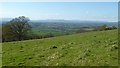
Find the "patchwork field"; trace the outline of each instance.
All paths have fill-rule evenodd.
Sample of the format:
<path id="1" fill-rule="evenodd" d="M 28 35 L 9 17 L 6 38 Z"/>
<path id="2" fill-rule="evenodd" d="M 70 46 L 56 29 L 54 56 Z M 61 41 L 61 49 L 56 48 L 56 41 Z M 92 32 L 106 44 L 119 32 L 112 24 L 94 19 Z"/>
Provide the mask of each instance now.
<path id="1" fill-rule="evenodd" d="M 111 30 L 107 31 L 99 31 L 82 33 L 78 34 L 62 36 L 50 38 L 43 39 L 39 39 L 22 41 L 12 42 L 8 42 L 2 43 L 3 49 L 3 58 L 2 62 L 3 66 L 117 66 L 118 64 L 118 49 L 117 38 L 118 40 L 117 30 Z"/>

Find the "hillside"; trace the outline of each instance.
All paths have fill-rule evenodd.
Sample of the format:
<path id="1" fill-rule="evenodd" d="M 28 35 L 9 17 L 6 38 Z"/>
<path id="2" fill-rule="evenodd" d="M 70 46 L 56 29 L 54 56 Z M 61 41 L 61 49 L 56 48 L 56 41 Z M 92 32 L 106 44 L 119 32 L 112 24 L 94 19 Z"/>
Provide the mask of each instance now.
<path id="1" fill-rule="evenodd" d="M 0 43 L 0 68 L 2 65 L 2 44 Z M 0 42 L 3 42 L 2 41 L 2 26 L 0 26 Z"/>
<path id="2" fill-rule="evenodd" d="M 118 50 L 117 45 L 118 47 L 117 40 L 117 36 L 118 38 L 117 31 L 118 30 L 110 30 L 108 31 L 103 31 L 89 32 L 77 34 L 72 35 L 62 36 L 50 38 L 43 39 L 29 40 L 24 41 L 10 42 L 2 43 L 3 47 L 3 66 L 22 66 L 20 65 L 27 66 L 117 66 L 118 64 Z"/>
<path id="3" fill-rule="evenodd" d="M 0 68 L 2 65 L 2 44 L 0 42 Z"/>

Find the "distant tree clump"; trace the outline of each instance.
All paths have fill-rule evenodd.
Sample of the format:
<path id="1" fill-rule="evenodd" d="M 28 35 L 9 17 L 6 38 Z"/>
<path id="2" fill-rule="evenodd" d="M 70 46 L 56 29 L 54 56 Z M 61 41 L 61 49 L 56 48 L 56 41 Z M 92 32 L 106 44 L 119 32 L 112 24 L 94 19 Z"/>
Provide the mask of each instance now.
<path id="1" fill-rule="evenodd" d="M 117 29 L 117 27 L 116 26 L 108 27 L 107 25 L 103 25 L 101 26 L 95 30 L 100 30 L 101 31 L 106 30 L 110 30 Z"/>
<path id="2" fill-rule="evenodd" d="M 116 26 L 112 26 L 112 29 L 117 29 L 117 27 Z"/>
<path id="3" fill-rule="evenodd" d="M 101 30 L 106 30 L 107 26 L 108 25 L 102 25 L 99 29 L 99 30 L 103 31 Z"/>
<path id="4" fill-rule="evenodd" d="M 20 16 L 20 17 L 15 18 L 10 21 L 7 23 L 2 25 L 2 39 L 3 43 L 5 41 L 20 41 L 25 39 L 28 35 L 31 28 L 31 27 L 28 22 L 29 20 L 30 19 L 24 16 Z"/>

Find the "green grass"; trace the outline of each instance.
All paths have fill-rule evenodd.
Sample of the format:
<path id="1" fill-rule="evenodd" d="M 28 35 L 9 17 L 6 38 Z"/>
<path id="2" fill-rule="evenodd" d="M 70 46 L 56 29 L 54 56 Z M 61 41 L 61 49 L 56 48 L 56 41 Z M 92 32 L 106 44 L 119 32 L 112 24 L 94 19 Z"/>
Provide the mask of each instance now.
<path id="1" fill-rule="evenodd" d="M 2 64 L 2 44 L 0 43 L 0 68 L 1 68 Z M 0 42 L 3 40 L 1 40 L 2 38 L 2 26 L 0 26 Z"/>
<path id="2" fill-rule="evenodd" d="M 117 34 L 117 30 L 111 30 L 109 31 L 103 31 L 89 32 L 77 34 L 72 35 L 55 37 L 51 38 L 41 39 L 31 40 L 12 42 L 7 42 L 2 44 L 3 46 L 3 63 L 2 61 L 3 66 L 118 66 L 118 49 L 117 49 L 112 46 L 118 46 L 117 41 L 118 43 L 117 39 L 118 35 Z M 53 46 L 55 46 L 58 48 L 53 48 Z"/>
<path id="3" fill-rule="evenodd" d="M 51 29 L 47 28 L 47 29 L 33 28 L 31 32 L 35 34 L 43 36 L 51 34 L 54 36 L 60 36 L 68 34 L 72 34 L 76 33 L 76 30 L 75 29 L 67 31 L 63 30 L 53 29 L 49 28 Z"/>
<path id="4" fill-rule="evenodd" d="M 2 64 L 2 47 L 0 43 L 0 68 L 1 68 Z"/>

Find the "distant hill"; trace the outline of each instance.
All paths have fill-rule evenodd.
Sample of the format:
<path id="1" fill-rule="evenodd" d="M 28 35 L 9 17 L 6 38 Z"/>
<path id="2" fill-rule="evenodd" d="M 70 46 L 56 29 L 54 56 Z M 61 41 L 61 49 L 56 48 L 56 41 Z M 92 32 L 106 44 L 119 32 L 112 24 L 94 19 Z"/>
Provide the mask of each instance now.
<path id="1" fill-rule="evenodd" d="M 90 25 L 91 27 L 91 23 L 93 25 L 98 25 L 96 26 L 100 25 L 107 24 L 105 25 L 112 26 L 113 25 L 118 26 L 118 22 L 112 22 L 98 21 L 91 21 L 77 20 L 63 20 L 59 19 L 61 20 L 57 19 L 52 19 L 54 20 L 50 19 L 48 20 L 30 20 L 29 22 L 33 24 L 33 25 L 37 23 L 37 24 L 40 23 L 53 23 L 51 24 L 58 23 L 78 23 L 87 24 L 89 26 Z M 13 19 L 11 18 L 1 18 L 0 21 L 1 19 L 0 24 L 2 24 L 3 22 L 3 24 Z"/>
<path id="2" fill-rule="evenodd" d="M 13 19 L 14 18 L 0 18 L 0 20 L 5 21 L 9 21 Z"/>
<path id="3" fill-rule="evenodd" d="M 118 23 L 116 22 L 109 22 L 105 21 L 107 22 L 103 21 L 90 21 L 78 20 L 31 20 L 31 22 L 35 22 L 44 23 Z"/>
<path id="4" fill-rule="evenodd" d="M 0 24 L 5 23 L 13 19 L 11 18 L 0 18 Z"/>

